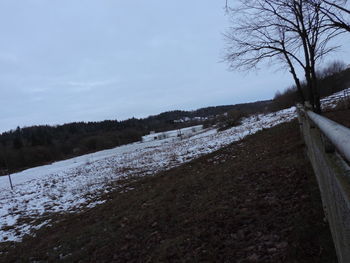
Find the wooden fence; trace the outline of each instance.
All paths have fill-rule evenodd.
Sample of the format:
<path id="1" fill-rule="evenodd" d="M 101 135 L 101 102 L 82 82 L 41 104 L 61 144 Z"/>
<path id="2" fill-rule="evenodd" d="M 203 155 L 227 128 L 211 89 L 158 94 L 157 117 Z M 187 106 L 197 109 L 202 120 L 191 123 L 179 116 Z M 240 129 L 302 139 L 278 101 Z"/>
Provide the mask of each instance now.
<path id="1" fill-rule="evenodd" d="M 310 160 L 318 181 L 325 213 L 327 219 L 329 223 L 339 263 L 350 263 L 350 169 L 349 165 L 350 157 L 350 129 L 343 126 L 324 117 L 314 113 L 299 105 L 297 108 L 300 127 L 301 132 L 303 136 L 307 150 L 307 154 Z"/>

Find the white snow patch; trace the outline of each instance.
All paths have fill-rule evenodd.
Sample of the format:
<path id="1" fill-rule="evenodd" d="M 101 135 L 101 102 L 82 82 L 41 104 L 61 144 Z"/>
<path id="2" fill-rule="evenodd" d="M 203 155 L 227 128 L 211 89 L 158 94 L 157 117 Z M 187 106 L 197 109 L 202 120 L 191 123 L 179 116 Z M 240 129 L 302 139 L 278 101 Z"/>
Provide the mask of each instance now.
<path id="1" fill-rule="evenodd" d="M 334 109 L 341 98 L 345 98 L 350 92 L 350 88 L 343 90 L 333 94 L 329 96 L 322 99 L 321 98 L 321 103 L 322 109 L 326 109 L 326 108 L 330 109 Z"/>

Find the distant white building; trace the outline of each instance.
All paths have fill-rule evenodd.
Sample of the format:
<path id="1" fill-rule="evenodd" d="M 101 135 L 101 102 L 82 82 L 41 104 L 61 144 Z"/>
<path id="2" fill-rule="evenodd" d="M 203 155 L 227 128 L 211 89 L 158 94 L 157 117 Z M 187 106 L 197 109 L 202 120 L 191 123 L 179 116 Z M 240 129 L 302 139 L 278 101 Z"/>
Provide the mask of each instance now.
<path id="1" fill-rule="evenodd" d="M 157 133 L 152 132 L 148 135 L 143 136 L 142 138 L 142 142 L 147 142 L 156 140 L 160 140 L 170 138 L 175 138 L 177 137 L 182 138 L 186 138 L 194 135 L 198 133 L 203 130 L 203 125 L 196 125 L 198 126 L 194 126 L 180 129 L 168 131 Z"/>

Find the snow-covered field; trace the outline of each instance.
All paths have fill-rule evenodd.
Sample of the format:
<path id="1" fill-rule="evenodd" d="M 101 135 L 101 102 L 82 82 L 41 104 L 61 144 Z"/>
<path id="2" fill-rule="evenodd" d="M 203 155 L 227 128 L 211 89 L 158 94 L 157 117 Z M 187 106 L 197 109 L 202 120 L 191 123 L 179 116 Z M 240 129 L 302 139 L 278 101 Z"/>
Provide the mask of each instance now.
<path id="1" fill-rule="evenodd" d="M 296 117 L 295 107 L 274 113 L 255 115 L 244 119 L 241 125 L 221 132 L 212 129 L 186 139 L 170 139 L 141 143 L 139 142 L 62 161 L 51 164 L 30 169 L 11 175 L 14 190 L 10 189 L 8 176 L 0 177 L 0 242 L 9 241 L 20 241 L 25 234 L 29 234 L 33 230 L 50 223 L 50 220 L 46 220 L 48 214 L 54 213 L 79 211 L 85 207 L 92 207 L 105 201 L 99 199 L 101 193 L 113 190 L 111 183 L 119 178 L 131 175 L 152 175 L 162 170 L 166 170 L 218 149 L 235 141 L 239 140 L 264 128 L 269 128 L 281 123 L 289 121 Z"/>

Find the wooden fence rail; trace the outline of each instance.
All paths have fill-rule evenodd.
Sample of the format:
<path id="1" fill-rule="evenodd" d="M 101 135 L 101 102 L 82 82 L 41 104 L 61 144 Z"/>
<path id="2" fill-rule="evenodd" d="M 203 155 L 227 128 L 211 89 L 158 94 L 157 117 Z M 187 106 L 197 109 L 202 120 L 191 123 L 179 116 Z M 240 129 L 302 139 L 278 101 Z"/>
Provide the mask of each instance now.
<path id="1" fill-rule="evenodd" d="M 326 118 L 309 111 L 299 104 L 297 107 L 300 128 L 307 150 L 307 154 L 310 160 L 318 181 L 325 213 L 327 219 L 329 223 L 339 263 L 350 263 L 350 169 L 349 165 L 350 157 L 350 129 L 343 126 Z"/>

